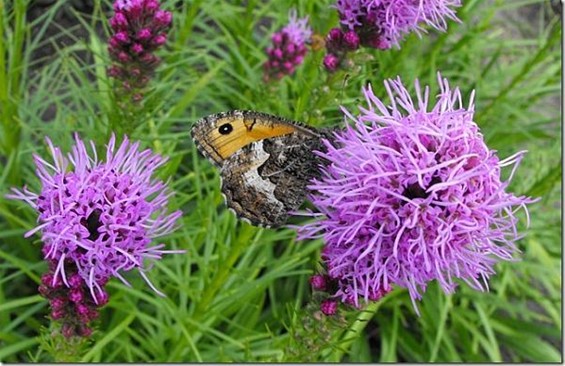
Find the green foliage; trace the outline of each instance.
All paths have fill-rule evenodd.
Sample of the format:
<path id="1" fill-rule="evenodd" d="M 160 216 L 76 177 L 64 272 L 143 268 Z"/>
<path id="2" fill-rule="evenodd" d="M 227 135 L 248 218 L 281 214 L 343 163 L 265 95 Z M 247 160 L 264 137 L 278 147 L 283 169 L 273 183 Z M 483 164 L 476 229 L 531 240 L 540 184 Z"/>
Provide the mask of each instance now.
<path id="1" fill-rule="evenodd" d="M 174 23 L 168 48 L 160 53 L 164 60 L 140 108 L 123 110 L 113 94 L 113 80 L 106 77 L 109 4 L 96 1 L 93 16 L 73 13 L 86 33 L 60 26 L 57 35 L 47 35 L 47 26 L 56 26 L 58 10 L 74 11 L 61 0 L 34 21 L 25 18 L 28 0 L 0 1 L 0 361 L 170 362 L 319 361 L 381 362 L 562 362 L 561 315 L 561 140 L 559 104 L 561 69 L 560 56 L 561 21 L 544 1 L 466 1 L 458 13 L 462 23 L 450 22 L 448 32 L 408 36 L 399 49 L 358 53 L 351 68 L 328 76 L 321 66 L 322 52 L 311 52 L 295 75 L 267 85 L 262 82 L 262 65 L 272 32 L 285 24 L 289 7 L 296 6 L 300 15 L 309 14 L 315 33 L 324 34 L 338 22 L 330 0 L 318 1 L 165 1 L 165 8 L 174 9 Z M 385 94 L 381 80 L 399 75 L 408 84 L 418 77 L 422 84 L 434 84 L 438 70 L 467 97 L 476 89 L 476 120 L 489 144 L 503 158 L 523 149 L 529 150 L 509 190 L 541 198 L 530 210 L 531 226 L 520 243 L 521 261 L 499 264 L 488 293 L 479 293 L 462 284 L 454 295 L 446 296 L 434 282 L 418 304 L 421 316 L 416 315 L 406 290 L 397 288 L 382 301 L 365 309 L 343 311 L 333 319 L 320 315 L 307 282 L 317 265 L 322 242 L 298 242 L 290 229 L 266 230 L 239 223 L 223 204 L 217 171 L 197 153 L 188 133 L 193 122 L 204 115 L 232 109 L 254 109 L 302 121 L 316 127 L 342 125 L 341 105 L 354 112 L 363 103 L 359 88 L 370 81 L 377 96 Z M 57 339 L 49 336 L 48 305 L 37 293 L 38 280 L 47 267 L 41 260 L 39 236 L 24 240 L 23 234 L 36 225 L 36 214 L 23 204 L 3 198 L 11 187 L 26 185 L 36 190 L 40 183 L 34 172 L 32 154 L 47 155 L 45 135 L 67 152 L 75 131 L 102 149 L 112 131 L 127 134 L 171 160 L 159 173 L 177 193 L 170 207 L 185 212 L 179 230 L 163 240 L 170 249 L 185 249 L 187 254 L 166 256 L 148 275 L 168 297 L 158 298 L 134 273 L 127 275 L 133 287 L 110 281 L 110 302 L 103 310 L 91 343 L 85 342 L 68 355 Z M 535 15 L 530 28 L 514 21 L 513 15 L 530 10 Z M 34 52 L 49 46 L 56 50 L 43 59 L 34 59 Z M 53 41 L 61 35 L 71 40 L 64 45 Z"/>

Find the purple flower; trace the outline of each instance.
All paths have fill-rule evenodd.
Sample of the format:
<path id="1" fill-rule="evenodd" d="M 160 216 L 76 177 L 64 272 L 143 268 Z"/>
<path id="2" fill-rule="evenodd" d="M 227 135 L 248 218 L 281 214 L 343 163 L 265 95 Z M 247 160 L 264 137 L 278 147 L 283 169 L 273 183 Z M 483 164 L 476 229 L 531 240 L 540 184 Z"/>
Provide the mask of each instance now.
<path id="1" fill-rule="evenodd" d="M 123 91 L 132 93 L 134 89 L 142 89 L 147 85 L 160 61 L 153 53 L 166 42 L 167 38 L 166 32 L 171 28 L 172 16 L 171 12 L 160 10 L 159 0 L 116 0 L 114 4 L 115 16 L 109 20 L 114 34 L 109 40 L 108 47 L 110 55 L 115 64 L 110 67 L 108 71 L 109 75 L 121 81 Z"/>
<path id="2" fill-rule="evenodd" d="M 334 6 L 338 11 L 341 23 L 345 28 L 355 32 L 359 35 L 362 45 L 380 49 L 388 48 L 393 45 L 398 46 L 399 41 L 407 34 L 413 31 L 419 33 L 425 30 L 421 27 L 424 24 L 445 32 L 447 18 L 457 20 L 453 8 L 461 6 L 461 0 L 422 0 L 418 1 L 410 0 L 337 0 Z"/>
<path id="3" fill-rule="evenodd" d="M 36 172 L 41 181 L 41 190 L 38 195 L 24 187 L 22 191 L 15 189 L 8 198 L 23 200 L 39 212 L 38 226 L 25 234 L 26 238 L 40 230 L 43 244 L 42 252 L 52 269 L 51 286 L 77 287 L 76 273 L 82 279 L 91 298 L 97 303 L 100 296 L 106 296 L 103 288 L 107 280 L 115 276 L 129 286 L 122 273 L 136 269 L 154 291 L 162 295 L 151 283 L 145 273 L 150 267 L 145 263 L 159 260 L 164 253 L 182 253 L 183 251 L 163 250 L 164 244 L 150 246 L 152 239 L 171 233 L 181 212 L 167 213 L 167 202 L 172 193 L 167 190 L 164 183 L 151 177 L 157 168 L 165 163 L 166 159 L 154 154 L 149 150 L 139 151 L 139 142 L 131 143 L 126 137 L 120 146 L 116 147 L 116 138 L 112 136 L 107 146 L 105 160 L 99 160 L 92 142 L 92 155 L 88 153 L 84 142 L 75 136 L 76 143 L 71 153 L 66 156 L 46 138 L 54 162 L 49 162 L 34 154 Z M 74 292 L 73 299 L 78 299 L 78 295 Z"/>
<path id="4" fill-rule="evenodd" d="M 478 127 L 473 120 L 473 95 L 467 109 L 463 107 L 459 89 L 450 90 L 448 82 L 438 74 L 440 92 L 437 102 L 429 107 L 429 88 L 422 89 L 415 83 L 416 97 L 412 97 L 399 79 L 386 81 L 385 86 L 391 101 L 389 106 L 374 95 L 370 87 L 363 91 L 367 104 L 356 117 L 344 110 L 345 115 L 355 123 L 336 133 L 334 142 L 326 141 L 327 152 L 318 153 L 328 161 L 321 169 L 321 178 L 311 182 L 312 202 L 320 210 L 322 218 L 299 229 L 301 238 L 321 237 L 326 241 L 322 255 L 330 280 L 336 281 L 333 296 L 348 304 L 359 305 L 359 300 L 377 300 L 389 291 L 392 285 L 407 288 L 414 304 L 431 280 L 437 280 L 446 293 L 452 293 L 456 286 L 455 279 L 460 278 L 478 291 L 488 289 L 488 277 L 495 273 L 493 267 L 498 260 L 512 260 L 517 250 L 514 243 L 521 238 L 516 229 L 518 219 L 515 213 L 522 207 L 527 215 L 526 205 L 535 200 L 505 191 L 524 153 L 520 152 L 502 160 L 486 146 Z M 506 182 L 501 179 L 501 168 L 511 166 L 511 174 Z"/>
<path id="5" fill-rule="evenodd" d="M 287 75 L 293 74 L 297 66 L 301 64 L 307 51 L 306 43 L 311 37 L 312 31 L 308 24 L 308 17 L 298 19 L 296 10 L 292 9 L 289 13 L 289 24 L 272 36 L 273 46 L 267 49 L 268 59 L 263 66 L 264 68 L 264 80 L 268 81 L 273 79 L 277 80 Z"/>

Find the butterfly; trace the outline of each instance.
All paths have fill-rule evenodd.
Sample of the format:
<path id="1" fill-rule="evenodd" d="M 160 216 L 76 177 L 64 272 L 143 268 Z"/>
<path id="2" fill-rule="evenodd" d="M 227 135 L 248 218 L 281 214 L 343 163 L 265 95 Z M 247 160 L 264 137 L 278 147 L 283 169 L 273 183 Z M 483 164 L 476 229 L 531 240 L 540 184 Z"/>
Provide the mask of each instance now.
<path id="1" fill-rule="evenodd" d="M 198 120 L 192 128 L 191 135 L 199 151 L 220 169 L 221 189 L 228 207 L 234 211 L 237 216 L 256 226 L 271 227 L 278 227 L 286 222 L 290 211 L 297 210 L 306 198 L 306 187 L 311 179 L 319 175 L 320 158 L 313 151 L 324 151 L 322 140 L 330 134 L 280 117 L 259 112 L 235 110 L 206 116 Z"/>

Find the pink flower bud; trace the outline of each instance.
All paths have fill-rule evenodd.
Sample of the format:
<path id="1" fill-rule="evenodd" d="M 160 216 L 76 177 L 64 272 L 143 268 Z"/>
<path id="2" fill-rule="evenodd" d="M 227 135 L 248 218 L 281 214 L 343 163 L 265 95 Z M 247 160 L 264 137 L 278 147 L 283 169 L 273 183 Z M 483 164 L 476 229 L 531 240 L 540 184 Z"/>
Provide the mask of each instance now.
<path id="1" fill-rule="evenodd" d="M 152 36 L 151 31 L 149 28 L 144 28 L 140 30 L 139 30 L 137 34 L 137 39 L 140 41 L 145 41 L 149 40 Z"/>
<path id="2" fill-rule="evenodd" d="M 118 39 L 114 38 L 116 37 L 114 36 L 109 39 L 109 47 L 110 51 L 111 51 L 120 47 L 121 45 L 121 44 Z"/>
<path id="3" fill-rule="evenodd" d="M 130 40 L 128 35 L 127 32 L 123 31 L 116 33 L 113 38 L 114 38 L 121 44 L 125 44 L 129 43 Z"/>
<path id="4" fill-rule="evenodd" d="M 329 32 L 327 37 L 327 41 L 330 42 L 340 42 L 343 36 L 343 33 L 341 29 L 339 28 L 332 28 Z"/>
<path id="5" fill-rule="evenodd" d="M 369 39 L 365 40 L 364 39 L 364 44 L 369 47 L 382 50 L 389 49 L 392 45 L 391 43 L 379 35 L 372 35 Z"/>
<path id="6" fill-rule="evenodd" d="M 274 58 L 275 56 L 278 59 L 283 59 L 283 57 L 284 55 L 282 50 L 278 48 L 273 51 Z"/>
<path id="7" fill-rule="evenodd" d="M 53 310 L 62 310 L 66 304 L 66 300 L 62 297 L 58 297 L 56 298 L 55 298 L 50 301 L 50 305 Z"/>
<path id="8" fill-rule="evenodd" d="M 163 27 L 167 27 L 171 24 L 172 20 L 172 13 L 167 11 L 161 10 L 160 10 L 156 12 L 154 19 L 157 26 Z"/>
<path id="9" fill-rule="evenodd" d="M 54 279 L 54 277 L 52 274 L 48 273 L 41 276 L 41 283 L 46 286 L 51 287 Z"/>
<path id="10" fill-rule="evenodd" d="M 285 62 L 284 62 L 283 66 L 285 70 L 288 74 L 292 73 L 294 70 L 294 66 L 291 62 L 287 61 Z"/>
<path id="11" fill-rule="evenodd" d="M 102 292 L 100 292 L 96 293 L 96 302 L 98 307 L 104 306 L 109 301 L 109 297 L 106 291 L 102 290 Z"/>
<path id="12" fill-rule="evenodd" d="M 152 13 L 159 9 L 159 2 L 154 0 L 146 0 L 144 8 L 147 12 Z"/>
<path id="13" fill-rule="evenodd" d="M 136 43 L 131 46 L 131 51 L 136 54 L 141 54 L 144 50 L 143 46 L 141 44 L 137 43 Z"/>
<path id="14" fill-rule="evenodd" d="M 66 323 L 62 326 L 61 330 L 61 334 L 66 338 L 70 338 L 76 335 L 75 329 L 73 325 Z"/>
<path id="15" fill-rule="evenodd" d="M 359 46 L 360 41 L 359 37 L 355 31 L 349 31 L 345 33 L 343 37 L 343 41 L 346 47 L 351 50 L 356 50 Z"/>
<path id="16" fill-rule="evenodd" d="M 51 292 L 50 288 L 44 285 L 40 285 L 38 288 L 38 291 L 43 297 L 48 298 Z"/>
<path id="17" fill-rule="evenodd" d="M 320 306 L 321 311 L 326 315 L 330 316 L 335 314 L 337 311 L 337 305 L 338 305 L 336 301 L 327 299 L 327 300 L 322 301 L 321 305 Z"/>
<path id="18" fill-rule="evenodd" d="M 69 291 L 69 300 L 75 303 L 81 302 L 84 298 L 83 291 L 79 288 L 74 288 Z"/>
<path id="19" fill-rule="evenodd" d="M 79 335 L 86 338 L 91 336 L 93 331 L 92 330 L 90 327 L 85 326 L 81 326 L 79 329 Z"/>
<path id="20" fill-rule="evenodd" d="M 51 313 L 51 318 L 54 320 L 58 320 L 64 317 L 65 315 L 65 310 L 63 309 L 53 309 Z"/>
<path id="21" fill-rule="evenodd" d="M 78 315 L 79 314 L 81 316 L 88 316 L 90 310 L 88 306 L 82 303 L 77 303 L 79 304 L 75 304 L 75 309 Z"/>
<path id="22" fill-rule="evenodd" d="M 288 43 L 285 50 L 287 54 L 293 54 L 296 50 L 296 45 L 293 43 Z"/>
<path id="23" fill-rule="evenodd" d="M 283 37 L 281 33 L 279 32 L 275 33 L 274 33 L 272 37 L 272 40 L 275 45 L 275 46 L 279 46 L 282 42 L 283 41 Z"/>
<path id="24" fill-rule="evenodd" d="M 166 43 L 167 39 L 167 38 L 166 34 L 159 34 L 153 39 L 153 43 L 158 46 L 160 46 Z"/>
<path id="25" fill-rule="evenodd" d="M 127 28 L 128 24 L 126 16 L 122 13 L 120 12 L 116 12 L 114 16 L 110 20 L 110 24 L 112 28 L 116 31 L 123 30 Z"/>
<path id="26" fill-rule="evenodd" d="M 309 281 L 313 289 L 313 290 L 320 291 L 325 291 L 326 289 L 326 280 L 324 276 L 322 275 L 315 275 L 311 277 Z"/>
<path id="27" fill-rule="evenodd" d="M 127 62 L 131 61 L 131 59 L 129 55 L 125 52 L 122 51 L 121 53 L 120 51 L 117 57 L 119 61 L 123 63 L 127 63 Z"/>
<path id="28" fill-rule="evenodd" d="M 147 53 L 142 56 L 141 56 L 140 60 L 146 65 L 149 66 L 153 66 L 157 65 L 160 61 L 160 58 L 152 54 L 148 53 Z"/>
<path id="29" fill-rule="evenodd" d="M 332 72 L 336 71 L 339 66 L 340 62 L 339 58 L 335 55 L 330 53 L 331 54 L 326 54 L 323 60 L 323 64 L 325 67 L 327 71 Z"/>
<path id="30" fill-rule="evenodd" d="M 82 278 L 79 274 L 75 273 L 76 274 L 71 275 L 69 279 L 68 280 L 69 285 L 73 288 L 77 288 L 81 287 L 83 283 L 83 279 Z M 120 70 L 118 67 L 113 66 L 109 69 L 114 69 L 116 70 L 112 71 L 109 70 L 109 74 L 112 76 L 111 74 L 114 73 L 119 74 Z"/>

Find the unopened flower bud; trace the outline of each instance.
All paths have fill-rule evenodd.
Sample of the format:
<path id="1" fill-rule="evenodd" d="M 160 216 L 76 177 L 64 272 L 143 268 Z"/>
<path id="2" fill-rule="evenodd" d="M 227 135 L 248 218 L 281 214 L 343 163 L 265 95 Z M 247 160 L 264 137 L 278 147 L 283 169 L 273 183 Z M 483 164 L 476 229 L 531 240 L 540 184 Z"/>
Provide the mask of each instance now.
<path id="1" fill-rule="evenodd" d="M 338 304 L 337 302 L 333 300 L 328 299 L 321 302 L 320 309 L 325 315 L 329 316 L 333 315 L 337 312 L 337 308 Z"/>
<path id="2" fill-rule="evenodd" d="M 360 41 L 359 37 L 355 31 L 349 31 L 344 34 L 343 39 L 344 45 L 350 50 L 355 50 L 359 47 Z"/>
<path id="3" fill-rule="evenodd" d="M 340 64 L 340 60 L 336 55 L 329 53 L 331 54 L 326 54 L 323 60 L 323 64 L 326 69 L 331 72 L 332 72 L 336 71 Z"/>
<path id="4" fill-rule="evenodd" d="M 326 289 L 326 280 L 324 276 L 322 275 L 315 275 L 311 277 L 309 281 L 313 289 L 313 290 L 320 291 L 325 291 Z"/>

